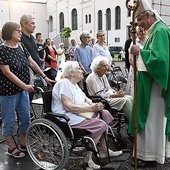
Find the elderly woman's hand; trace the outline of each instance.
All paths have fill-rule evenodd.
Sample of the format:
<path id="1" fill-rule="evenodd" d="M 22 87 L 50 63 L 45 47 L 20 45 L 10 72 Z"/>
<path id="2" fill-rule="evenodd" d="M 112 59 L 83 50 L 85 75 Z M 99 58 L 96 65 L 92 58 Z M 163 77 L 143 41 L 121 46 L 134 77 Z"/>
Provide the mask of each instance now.
<path id="1" fill-rule="evenodd" d="M 100 103 L 95 103 L 91 105 L 93 111 L 96 112 L 101 111 L 105 108 L 104 107 L 103 103 L 99 102 Z"/>
<path id="2" fill-rule="evenodd" d="M 117 94 L 123 97 L 125 94 L 125 93 L 122 89 L 118 91 Z"/>
<path id="3" fill-rule="evenodd" d="M 125 93 L 123 90 L 119 90 L 119 91 L 114 93 L 110 95 L 111 98 L 124 97 Z"/>

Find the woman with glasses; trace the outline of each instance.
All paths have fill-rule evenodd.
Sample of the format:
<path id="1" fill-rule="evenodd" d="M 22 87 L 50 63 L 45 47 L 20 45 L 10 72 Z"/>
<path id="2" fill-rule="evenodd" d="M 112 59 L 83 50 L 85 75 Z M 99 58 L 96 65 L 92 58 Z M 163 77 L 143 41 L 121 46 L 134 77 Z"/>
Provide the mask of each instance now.
<path id="1" fill-rule="evenodd" d="M 30 76 L 29 71 L 29 66 L 37 73 L 48 83 L 52 82 L 52 80 L 48 79 L 46 75 L 44 74 L 36 63 L 32 58 L 26 48 L 23 44 L 18 42 L 21 40 L 21 29 L 19 24 L 14 22 L 9 22 L 5 23 L 2 29 L 2 36 L 4 43 L 0 47 L 0 95 L 1 101 L 2 127 L 2 134 L 5 138 L 8 148 L 7 155 L 17 158 L 21 158 L 25 156 L 25 153 L 22 151 L 26 151 L 26 140 L 25 138 L 26 130 L 30 122 L 30 105 L 28 93 L 35 91 L 32 85 L 29 85 Z M 15 113 L 16 109 L 19 117 L 19 129 L 20 139 L 19 141 L 20 145 L 19 149 L 15 146 L 12 140 L 12 134 L 15 126 L 16 120 Z"/>

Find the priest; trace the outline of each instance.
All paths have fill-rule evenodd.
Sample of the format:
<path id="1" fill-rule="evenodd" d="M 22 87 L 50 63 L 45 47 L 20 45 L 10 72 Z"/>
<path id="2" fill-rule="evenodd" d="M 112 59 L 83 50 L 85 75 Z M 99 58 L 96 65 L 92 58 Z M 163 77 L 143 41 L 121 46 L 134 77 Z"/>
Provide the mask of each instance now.
<path id="1" fill-rule="evenodd" d="M 170 157 L 170 91 L 170 30 L 163 21 L 160 17 L 157 12 L 152 9 L 147 0 L 139 0 L 139 6 L 135 14 L 135 17 L 139 26 L 143 27 L 147 32 L 148 38 L 143 49 L 140 49 L 138 45 L 133 45 L 130 50 L 131 53 L 135 55 L 139 55 L 137 78 L 137 123 L 138 127 L 137 142 L 137 156 L 138 160 L 137 164 L 139 168 L 147 166 L 156 166 L 156 162 L 164 164 L 166 157 Z M 129 130 L 128 130 L 131 135 L 134 135 L 134 117 L 132 113 L 131 116 L 129 126 Z"/>

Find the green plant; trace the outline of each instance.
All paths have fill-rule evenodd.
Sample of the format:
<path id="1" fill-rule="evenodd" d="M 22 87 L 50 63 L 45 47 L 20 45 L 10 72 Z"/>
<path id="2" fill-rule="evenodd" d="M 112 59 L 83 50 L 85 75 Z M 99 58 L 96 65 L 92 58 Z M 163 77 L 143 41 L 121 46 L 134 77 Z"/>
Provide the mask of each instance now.
<path id="1" fill-rule="evenodd" d="M 61 29 L 61 31 L 63 35 L 65 38 L 68 38 L 72 35 L 70 33 L 73 31 L 69 28 L 71 27 L 65 27 Z"/>

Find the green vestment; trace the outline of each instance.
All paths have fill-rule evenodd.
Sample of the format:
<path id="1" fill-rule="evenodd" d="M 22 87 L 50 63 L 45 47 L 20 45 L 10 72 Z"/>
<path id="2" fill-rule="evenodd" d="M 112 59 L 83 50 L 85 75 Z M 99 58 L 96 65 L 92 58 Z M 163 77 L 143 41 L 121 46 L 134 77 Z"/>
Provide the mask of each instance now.
<path id="1" fill-rule="evenodd" d="M 142 132 L 145 127 L 146 122 L 148 115 L 150 103 L 150 96 L 151 92 L 152 84 L 153 81 L 157 82 L 162 88 L 162 91 L 161 96 L 164 100 L 166 106 L 165 115 L 167 119 L 166 132 L 166 136 L 167 134 L 169 141 L 170 139 L 170 30 L 163 22 L 159 21 L 154 25 L 154 26 L 150 35 L 144 47 L 140 52 L 142 58 L 146 68 L 148 72 L 140 71 L 137 72 L 137 83 L 136 81 L 137 87 L 137 129 L 138 133 Z M 134 134 L 134 115 L 132 112 L 131 116 L 132 115 L 130 119 L 128 132 L 133 136 Z"/>

